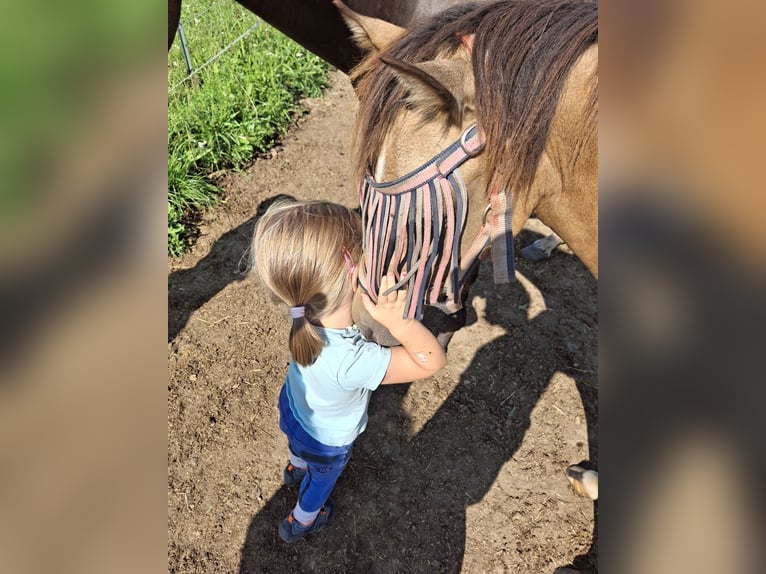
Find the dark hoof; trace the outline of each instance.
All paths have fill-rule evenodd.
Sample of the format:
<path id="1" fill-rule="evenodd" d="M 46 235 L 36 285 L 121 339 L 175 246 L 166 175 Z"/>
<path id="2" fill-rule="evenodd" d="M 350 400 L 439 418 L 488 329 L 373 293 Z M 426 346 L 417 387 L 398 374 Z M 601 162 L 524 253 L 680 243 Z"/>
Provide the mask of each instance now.
<path id="1" fill-rule="evenodd" d="M 546 259 L 548 259 L 555 248 L 562 244 L 562 240 L 555 234 L 551 234 L 546 237 L 540 238 L 521 250 L 521 256 L 530 261 L 540 261 Z"/>
<path id="2" fill-rule="evenodd" d="M 540 249 L 534 242 L 526 247 L 521 250 L 520 253 L 523 258 L 534 262 L 544 260 L 550 257 L 550 253 Z"/>

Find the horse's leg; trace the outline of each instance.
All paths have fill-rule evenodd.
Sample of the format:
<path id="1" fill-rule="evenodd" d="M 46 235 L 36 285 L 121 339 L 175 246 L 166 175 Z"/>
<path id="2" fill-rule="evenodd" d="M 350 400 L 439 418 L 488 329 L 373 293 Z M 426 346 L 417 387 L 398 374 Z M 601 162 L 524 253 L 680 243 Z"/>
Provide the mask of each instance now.
<path id="1" fill-rule="evenodd" d="M 351 34 L 336 7 L 328 0 L 324 2 L 316 2 L 305 0 L 237 0 L 240 4 L 307 49 L 342 71 L 346 73 L 363 58 L 363 52 L 350 38 Z"/>
<path id="2" fill-rule="evenodd" d="M 168 50 L 169 50 L 175 37 L 180 20 L 180 16 L 182 4 L 182 0 L 168 0 Z"/>
<path id="3" fill-rule="evenodd" d="M 553 250 L 564 242 L 554 232 L 552 234 L 537 240 L 527 246 L 520 251 L 520 255 L 524 258 L 531 261 L 540 261 L 549 258 Z"/>
<path id="4" fill-rule="evenodd" d="M 351 32 L 342 19 L 340 11 L 328 0 L 321 2 L 313 0 L 236 0 L 243 6 L 315 54 L 345 73 L 361 60 L 364 54 L 351 37 Z M 377 0 L 344 0 L 345 4 L 354 11 L 364 15 L 384 20 L 405 28 L 415 19 L 434 14 L 450 5 L 461 3 L 468 0 L 388 0 L 384 2 Z"/>

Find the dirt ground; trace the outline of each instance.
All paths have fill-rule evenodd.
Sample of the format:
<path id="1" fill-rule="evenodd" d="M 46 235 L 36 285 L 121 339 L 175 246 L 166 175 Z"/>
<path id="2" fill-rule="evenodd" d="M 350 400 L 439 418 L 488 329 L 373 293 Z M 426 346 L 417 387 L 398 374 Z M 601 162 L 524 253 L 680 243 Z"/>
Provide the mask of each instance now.
<path id="1" fill-rule="evenodd" d="M 594 503 L 575 495 L 563 474 L 568 465 L 589 459 L 597 465 L 597 284 L 582 264 L 563 246 L 546 262 L 532 263 L 516 258 L 522 281 L 495 287 L 488 263 L 483 269 L 469 299 L 468 326 L 454 337 L 448 352 L 448 367 L 427 381 L 378 389 L 370 402 L 368 428 L 356 442 L 352 459 L 335 489 L 336 517 L 330 529 L 289 546 L 278 539 L 277 524 L 294 506 L 296 493 L 282 484 L 282 470 L 287 459 L 286 441 L 278 427 L 277 396 L 286 372 L 289 318 L 285 309 L 275 306 L 255 279 L 245 276 L 246 254 L 260 206 L 278 194 L 356 204 L 350 180 L 350 132 L 356 101 L 346 76 L 336 72 L 324 98 L 312 101 L 271 157 L 257 160 L 251 167 L 220 182 L 227 192 L 227 202 L 205 217 L 197 244 L 184 258 L 169 260 L 168 429 L 168 571 L 175 573 L 267 573 L 296 572 L 349 573 L 502 572 L 544 573 L 575 560 L 594 563 Z M 539 236 L 533 220 L 517 239 L 517 250 Z"/>

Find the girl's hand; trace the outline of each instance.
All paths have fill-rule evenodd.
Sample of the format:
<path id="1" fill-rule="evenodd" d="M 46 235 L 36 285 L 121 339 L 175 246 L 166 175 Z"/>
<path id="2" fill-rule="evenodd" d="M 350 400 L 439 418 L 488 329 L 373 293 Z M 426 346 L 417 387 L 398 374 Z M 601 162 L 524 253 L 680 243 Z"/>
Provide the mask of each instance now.
<path id="1" fill-rule="evenodd" d="M 444 350 L 431 332 L 417 320 L 403 318 L 407 296 L 406 289 L 397 290 L 386 295 L 382 294 L 395 284 L 394 276 L 388 275 L 381 279 L 377 304 L 374 304 L 366 294 L 362 294 L 362 302 L 370 317 L 386 328 L 401 345 L 391 348 L 391 359 L 384 378 L 381 384 L 390 384 L 406 382 L 427 378 L 439 371 L 446 363 L 446 355 Z"/>
<path id="2" fill-rule="evenodd" d="M 388 274 L 381 279 L 378 296 L 378 301 L 375 305 L 366 293 L 361 295 L 364 307 L 373 319 L 391 331 L 395 327 L 403 327 L 413 320 L 402 318 L 404 313 L 407 293 L 406 289 L 395 290 L 387 295 L 382 294 L 396 283 L 392 274 Z M 403 277 L 407 276 L 403 273 Z"/>

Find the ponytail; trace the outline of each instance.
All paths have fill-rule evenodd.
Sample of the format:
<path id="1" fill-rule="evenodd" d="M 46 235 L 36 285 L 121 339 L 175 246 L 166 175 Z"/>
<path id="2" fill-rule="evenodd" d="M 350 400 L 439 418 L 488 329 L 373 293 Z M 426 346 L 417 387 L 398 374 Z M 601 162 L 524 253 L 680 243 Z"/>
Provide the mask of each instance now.
<path id="1" fill-rule="evenodd" d="M 302 202 L 277 202 L 270 206 L 258 221 L 252 244 L 251 257 L 252 266 L 271 293 L 289 306 L 292 320 L 288 342 L 293 361 L 302 366 L 312 365 L 327 343 L 320 332 L 324 318 L 338 310 L 348 299 L 351 277 L 347 268 L 347 257 L 356 262 L 361 256 L 361 221 L 358 214 L 345 206 L 324 202 L 306 201 Z"/>
<path id="2" fill-rule="evenodd" d="M 316 359 L 325 345 L 325 341 L 321 337 L 315 326 L 302 314 L 298 316 L 294 316 L 293 311 L 296 307 L 291 307 L 292 323 L 288 343 L 291 355 L 296 363 L 302 366 L 307 366 L 312 364 Z"/>

